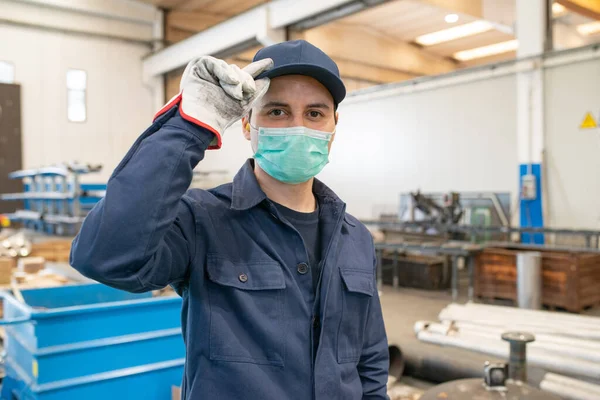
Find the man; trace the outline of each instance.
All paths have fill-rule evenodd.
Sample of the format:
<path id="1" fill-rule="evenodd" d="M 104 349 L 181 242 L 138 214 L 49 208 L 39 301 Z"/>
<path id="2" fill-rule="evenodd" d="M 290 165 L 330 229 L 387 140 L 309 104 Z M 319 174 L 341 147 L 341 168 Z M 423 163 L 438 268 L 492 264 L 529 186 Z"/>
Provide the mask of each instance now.
<path id="1" fill-rule="evenodd" d="M 346 94 L 336 64 L 321 51 L 306 41 L 290 41 L 259 50 L 252 64 L 242 69 L 211 57 L 202 57 L 190 63 L 182 76 L 181 93 L 164 107 L 148 130 L 140 137 L 111 176 L 105 198 L 90 212 L 73 244 L 70 263 L 83 274 L 111 286 L 134 292 L 148 291 L 172 285 L 183 298 L 182 325 L 187 352 L 182 388 L 184 399 L 305 400 L 387 399 L 388 348 L 375 279 L 375 260 L 373 242 L 367 229 L 345 211 L 345 204 L 315 176 L 326 165 L 337 122 L 337 107 Z M 227 127 L 242 118 L 243 133 L 251 143 L 255 158 L 247 161 L 231 183 L 211 190 L 188 190 L 194 167 L 203 159 L 206 148 L 221 148 L 221 138 Z"/>

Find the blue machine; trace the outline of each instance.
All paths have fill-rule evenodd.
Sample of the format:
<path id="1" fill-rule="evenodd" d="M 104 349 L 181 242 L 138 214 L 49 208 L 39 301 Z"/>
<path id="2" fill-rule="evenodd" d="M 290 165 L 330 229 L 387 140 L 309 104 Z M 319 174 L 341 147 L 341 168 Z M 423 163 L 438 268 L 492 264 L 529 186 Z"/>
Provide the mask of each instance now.
<path id="1" fill-rule="evenodd" d="M 98 400 L 117 399 L 140 400 L 164 400 L 170 398 L 171 385 L 180 385 L 185 358 L 185 348 L 181 333 L 180 320 L 181 297 L 152 297 L 151 293 L 133 294 L 95 283 L 48 288 L 22 290 L 25 305 L 8 293 L 4 293 L 4 320 L 0 322 L 6 328 L 5 359 L 6 374 L 0 396 L 1 400 Z"/>

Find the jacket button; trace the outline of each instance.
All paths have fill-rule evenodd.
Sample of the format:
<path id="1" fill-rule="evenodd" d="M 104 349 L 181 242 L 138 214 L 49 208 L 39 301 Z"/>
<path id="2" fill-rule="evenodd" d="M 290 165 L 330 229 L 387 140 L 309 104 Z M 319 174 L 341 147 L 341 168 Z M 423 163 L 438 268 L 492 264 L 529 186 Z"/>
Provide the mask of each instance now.
<path id="1" fill-rule="evenodd" d="M 314 329 L 318 329 L 319 327 L 320 321 L 319 323 L 319 318 L 318 316 L 314 316 L 313 319 L 312 324 L 313 322 L 313 327 Z"/>
<path id="2" fill-rule="evenodd" d="M 240 281 L 245 283 L 248 279 L 248 276 L 245 274 L 240 274 L 239 277 L 238 277 Z"/>
<path id="3" fill-rule="evenodd" d="M 297 269 L 298 273 L 302 274 L 306 274 L 308 271 L 308 265 L 305 263 L 301 263 L 297 265 Z"/>

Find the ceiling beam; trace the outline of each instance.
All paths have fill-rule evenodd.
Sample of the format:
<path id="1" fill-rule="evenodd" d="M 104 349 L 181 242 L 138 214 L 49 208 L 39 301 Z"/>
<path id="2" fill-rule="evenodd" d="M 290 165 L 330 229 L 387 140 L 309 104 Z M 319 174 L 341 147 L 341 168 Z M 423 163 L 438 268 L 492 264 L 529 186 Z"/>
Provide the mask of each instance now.
<path id="1" fill-rule="evenodd" d="M 187 39 L 163 49 L 149 56 L 143 61 L 144 79 L 159 75 L 185 65 L 192 59 L 201 55 L 216 54 L 238 46 L 253 42 L 267 44 L 284 37 L 284 28 L 320 14 L 327 13 L 340 7 L 358 1 L 356 0 L 305 0 L 301 2 L 296 0 L 280 0 L 267 3 L 252 9 L 198 33 Z"/>
<path id="2" fill-rule="evenodd" d="M 591 19 L 600 20 L 600 1 L 596 0 L 557 0 L 557 2 L 565 7 L 571 11 L 575 12 Z"/>
<path id="3" fill-rule="evenodd" d="M 388 83 L 404 81 L 418 77 L 421 74 L 412 74 L 399 71 L 389 68 L 383 68 L 379 66 L 367 64 L 363 61 L 359 61 L 348 59 L 335 58 L 334 60 L 338 66 L 342 79 L 353 79 L 367 82 L 378 83 Z M 241 64 L 245 65 L 251 62 L 254 55 L 258 49 L 254 48 L 239 54 L 231 58 L 237 65 Z"/>
<path id="4" fill-rule="evenodd" d="M 107 18 L 129 22 L 152 24 L 155 20 L 157 10 L 155 6 L 134 1 L 125 2 L 121 0 L 19 0 L 14 2 L 63 11 L 83 14 L 95 17 Z"/>
<path id="5" fill-rule="evenodd" d="M 130 14 L 126 15 L 111 14 L 109 9 L 101 9 L 102 4 L 95 2 L 89 2 L 90 8 L 84 9 L 84 2 L 79 1 L 66 5 L 59 1 L 49 1 L 46 5 L 40 0 L 34 1 L 1 1 L 0 22 L 66 33 L 80 34 L 139 42 L 149 44 L 162 38 L 155 35 L 155 27 L 160 25 L 158 21 L 162 13 L 153 7 L 141 4 L 143 7 L 152 7 L 153 21 L 142 13 L 136 15 L 135 7 L 129 10 Z M 106 7 L 110 6 L 111 2 L 107 2 Z"/>
<path id="6" fill-rule="evenodd" d="M 183 41 L 196 34 L 197 32 L 193 31 L 189 31 L 171 26 L 167 26 L 165 30 L 164 39 L 167 45 L 171 45 Z"/>
<path id="7" fill-rule="evenodd" d="M 360 63 L 367 59 L 369 65 L 401 72 L 412 75 L 432 75 L 450 72 L 456 69 L 457 63 L 452 60 L 432 54 L 414 45 L 394 40 L 375 31 L 353 25 L 338 23 L 333 23 L 303 32 L 293 32 L 294 38 L 303 38 L 317 46 L 334 59 L 348 60 Z"/>
<path id="8" fill-rule="evenodd" d="M 222 15 L 216 15 L 203 12 L 170 11 L 166 13 L 165 21 L 167 28 L 172 27 L 191 32 L 199 32 L 217 24 L 229 18 L 228 16 Z"/>
<path id="9" fill-rule="evenodd" d="M 335 58 L 335 61 L 338 66 L 341 75 L 343 79 L 352 79 L 377 83 L 390 83 L 403 81 L 413 79 L 422 75 L 403 72 L 393 69 L 382 67 L 345 59 Z"/>
<path id="10" fill-rule="evenodd" d="M 201 9 L 201 8 L 205 7 L 211 3 L 212 3 L 216 0 L 189 0 L 185 1 L 184 2 L 179 4 L 178 7 L 177 5 L 178 10 L 185 11 L 189 11 Z"/>

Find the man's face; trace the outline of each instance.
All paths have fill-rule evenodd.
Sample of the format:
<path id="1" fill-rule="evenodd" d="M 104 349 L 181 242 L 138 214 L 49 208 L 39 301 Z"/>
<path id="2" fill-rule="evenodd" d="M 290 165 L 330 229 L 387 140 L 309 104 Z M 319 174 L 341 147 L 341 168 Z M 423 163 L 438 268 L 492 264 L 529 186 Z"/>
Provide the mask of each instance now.
<path id="1" fill-rule="evenodd" d="M 287 75 L 271 79 L 269 88 L 265 95 L 254 104 L 252 109 L 251 118 L 245 117 L 242 122 L 244 133 L 247 140 L 251 140 L 251 133 L 249 123 L 254 127 L 285 127 L 304 126 L 311 129 L 328 132 L 334 132 L 337 121 L 337 114 L 334 109 L 334 103 L 331 94 L 323 85 L 313 78 L 300 75 Z M 257 134 L 253 131 L 252 135 Z M 330 147 L 333 137 L 329 144 Z"/>

